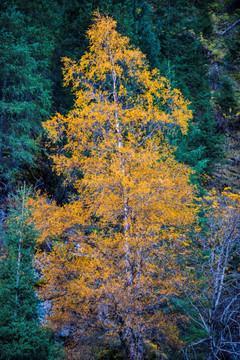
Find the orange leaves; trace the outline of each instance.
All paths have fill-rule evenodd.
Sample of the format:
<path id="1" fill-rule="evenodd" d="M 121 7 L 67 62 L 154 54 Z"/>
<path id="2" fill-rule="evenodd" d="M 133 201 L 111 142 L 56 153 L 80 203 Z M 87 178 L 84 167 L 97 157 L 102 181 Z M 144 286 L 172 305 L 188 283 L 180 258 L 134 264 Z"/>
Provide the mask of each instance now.
<path id="1" fill-rule="evenodd" d="M 47 281 L 44 294 L 55 297 L 54 307 L 56 318 L 63 307 L 62 317 L 74 322 L 73 313 L 77 314 L 75 321 L 85 321 L 89 318 L 94 318 L 96 323 L 117 333 L 121 327 L 135 327 L 142 333 L 147 333 L 147 327 L 161 320 L 159 307 L 168 296 L 177 293 L 176 282 L 182 282 L 175 259 L 178 255 L 178 243 L 179 229 L 187 226 L 193 222 L 195 214 L 193 205 L 194 187 L 189 183 L 190 169 L 174 160 L 174 151 L 164 140 L 162 130 L 166 123 L 177 125 L 185 132 L 191 115 L 188 105 L 178 90 L 172 90 L 168 81 L 160 76 L 157 70 L 150 70 L 143 54 L 129 44 L 129 40 L 116 32 L 116 21 L 96 14 L 95 22 L 88 32 L 90 43 L 89 50 L 78 63 L 64 57 L 64 80 L 66 85 L 71 83 L 76 97 L 74 107 L 65 117 L 58 114 L 44 124 L 56 147 L 60 136 L 63 145 L 53 157 L 57 173 L 64 173 L 68 181 L 72 182 L 77 194 L 70 204 L 59 207 L 39 197 L 34 204 L 34 218 L 42 235 L 40 240 L 49 239 L 55 244 L 54 252 L 46 256 L 44 270 Z M 62 240 L 61 244 L 55 240 Z"/>
<path id="2" fill-rule="evenodd" d="M 77 201 L 72 204 L 69 204 L 62 207 L 57 206 L 55 202 L 50 202 L 47 198 L 42 196 L 38 196 L 35 200 L 31 199 L 27 202 L 32 209 L 32 218 L 40 235 L 38 239 L 38 243 L 44 242 L 46 240 L 55 240 L 60 239 L 60 236 L 65 234 L 67 237 L 67 231 L 75 226 L 75 224 L 78 224 L 80 216 L 82 219 L 82 225 L 85 225 L 84 217 L 83 212 L 83 204 Z M 77 232 L 80 238 L 79 232 Z"/>
<path id="3" fill-rule="evenodd" d="M 122 36 L 116 31 L 116 22 L 108 17 L 102 17 L 95 13 L 95 22 L 88 32 L 90 43 L 89 51 L 82 58 L 78 64 L 70 59 L 64 57 L 64 77 L 65 85 L 71 84 L 76 96 L 75 109 L 68 115 L 67 127 L 77 129 L 82 118 L 82 131 L 88 131 L 91 135 L 97 123 L 102 131 L 108 126 L 114 131 L 114 121 L 116 106 L 118 111 L 120 124 L 134 129 L 134 124 L 141 122 L 146 127 L 149 123 L 154 124 L 159 128 L 158 124 L 171 123 L 179 125 L 184 133 L 187 129 L 187 122 L 193 115 L 187 107 L 189 103 L 183 99 L 179 90 L 172 90 L 168 81 L 160 75 L 158 70 L 150 71 L 144 55 L 138 50 L 129 45 L 129 39 Z M 161 111 L 156 100 L 157 98 L 167 107 L 167 111 Z M 116 83 L 115 98 L 113 103 L 113 78 Z M 58 118 L 54 117 L 52 121 L 53 126 L 57 122 Z M 46 124 L 47 130 L 51 125 L 51 121 Z M 56 141 L 56 129 L 52 135 Z M 76 117 L 79 121 L 76 127 Z"/>

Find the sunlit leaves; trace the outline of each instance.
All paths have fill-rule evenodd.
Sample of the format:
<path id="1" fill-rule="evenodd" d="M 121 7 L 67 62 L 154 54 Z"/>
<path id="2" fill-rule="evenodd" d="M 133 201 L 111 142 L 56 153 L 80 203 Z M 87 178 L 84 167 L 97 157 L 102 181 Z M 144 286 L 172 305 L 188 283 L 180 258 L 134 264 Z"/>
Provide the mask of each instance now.
<path id="1" fill-rule="evenodd" d="M 100 325 L 115 336 L 121 332 L 129 344 L 135 341 L 129 334 L 135 333 L 142 337 L 153 324 L 159 324 L 159 332 L 166 331 L 165 325 L 168 321 L 160 307 L 169 296 L 177 293 L 176 283 L 182 280 L 170 246 L 172 243 L 176 256 L 182 230 L 193 221 L 195 214 L 193 203 L 194 187 L 189 184 L 190 169 L 174 160 L 174 151 L 164 139 L 163 131 L 166 126 L 177 126 L 186 132 L 191 113 L 179 90 L 172 90 L 168 81 L 161 77 L 157 70 L 150 71 L 144 55 L 139 50 L 129 45 L 129 40 L 116 32 L 116 22 L 109 18 L 95 14 L 95 21 L 88 33 L 90 44 L 89 50 L 78 63 L 67 58 L 63 59 L 65 85 L 71 84 L 76 98 L 74 108 L 65 116 L 58 114 L 43 124 L 59 151 L 53 157 L 55 168 L 59 174 L 63 173 L 76 189 L 77 195 L 71 203 L 60 208 L 41 199 L 37 200 L 35 218 L 42 233 L 42 240 L 55 242 L 54 252 L 46 256 L 44 272 L 48 284 L 42 289 L 45 296 L 54 298 L 54 313 L 51 320 L 55 322 L 75 322 L 81 329 L 82 323 Z M 57 146 L 60 138 L 62 146 Z M 169 331 L 169 342 L 172 337 Z"/>

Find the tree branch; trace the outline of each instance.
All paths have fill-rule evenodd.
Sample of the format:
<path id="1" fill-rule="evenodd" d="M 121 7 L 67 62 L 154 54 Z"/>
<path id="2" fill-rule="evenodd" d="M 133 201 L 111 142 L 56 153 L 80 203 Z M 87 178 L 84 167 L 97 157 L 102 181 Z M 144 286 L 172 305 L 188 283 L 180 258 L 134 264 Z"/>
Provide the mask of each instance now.
<path id="1" fill-rule="evenodd" d="M 235 22 L 221 33 L 220 36 L 222 36 L 229 31 L 234 27 L 240 22 L 240 19 L 239 19 Z"/>

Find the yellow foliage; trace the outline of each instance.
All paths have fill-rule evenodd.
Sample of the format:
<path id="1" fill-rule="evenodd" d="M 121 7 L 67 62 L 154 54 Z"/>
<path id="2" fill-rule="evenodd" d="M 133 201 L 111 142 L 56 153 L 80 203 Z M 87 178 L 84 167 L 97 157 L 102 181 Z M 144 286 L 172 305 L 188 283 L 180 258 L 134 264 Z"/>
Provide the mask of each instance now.
<path id="1" fill-rule="evenodd" d="M 163 314 L 159 311 L 153 312 L 169 295 L 177 293 L 176 283 L 182 280 L 174 259 L 177 255 L 178 247 L 177 238 L 184 228 L 193 222 L 195 214 L 193 203 L 194 187 L 188 182 L 191 171 L 186 165 L 180 164 L 174 159 L 174 150 L 164 141 L 163 130 L 166 126 L 179 126 L 183 132 L 187 132 L 187 122 L 193 116 L 179 90 L 172 90 L 168 81 L 160 76 L 158 70 L 150 70 L 143 54 L 137 49 L 129 45 L 129 39 L 120 35 L 116 30 L 116 22 L 110 18 L 95 14 L 95 20 L 88 32 L 89 49 L 78 63 L 67 58 L 63 58 L 65 86 L 71 84 L 76 98 L 74 108 L 66 116 L 57 114 L 43 125 L 54 143 L 64 137 L 64 146 L 53 158 L 58 174 L 64 173 L 76 189 L 78 196 L 70 204 L 60 207 L 41 198 L 36 199 L 35 220 L 43 234 L 39 242 L 57 235 L 67 238 L 67 244 L 55 247 L 54 251 L 45 257 L 44 275 L 48 283 L 43 289 L 43 294 L 49 297 L 54 296 L 54 311 L 51 317 L 54 323 L 72 321 L 73 311 L 78 314 L 76 321 L 88 321 L 91 317 L 114 334 L 128 327 L 144 334 L 152 323 L 164 323 L 163 332 L 169 332 L 169 338 L 175 338 L 170 334 L 171 326 L 166 325 Z M 189 242 L 185 241 L 183 245 L 188 246 Z M 84 176 L 78 177 L 79 171 Z"/>

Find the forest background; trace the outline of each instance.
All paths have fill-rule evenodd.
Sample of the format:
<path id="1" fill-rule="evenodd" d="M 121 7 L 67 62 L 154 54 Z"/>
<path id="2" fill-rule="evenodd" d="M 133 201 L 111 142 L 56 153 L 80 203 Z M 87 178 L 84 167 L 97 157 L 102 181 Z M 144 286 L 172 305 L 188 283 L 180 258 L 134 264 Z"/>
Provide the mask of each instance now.
<path id="1" fill-rule="evenodd" d="M 184 255 L 178 260 L 185 270 L 189 269 L 188 279 L 192 279 L 191 289 L 184 288 L 161 304 L 160 309 L 172 320 L 173 332 L 178 334 L 175 340 L 155 325 L 149 338 L 144 341 L 144 358 L 199 358 L 237 359 L 240 351 L 236 335 L 239 328 L 239 308 L 237 294 L 239 290 L 239 257 L 237 253 L 238 229 L 236 210 L 239 200 L 236 194 L 240 190 L 239 175 L 239 27 L 239 6 L 237 1 L 189 1 L 185 0 L 157 1 L 59 1 L 55 0 L 27 1 L 1 1 L 0 21 L 1 25 L 0 70 L 1 93 L 0 106 L 0 179 L 1 201 L 0 216 L 1 228 L 1 283 L 0 294 L 1 310 L 0 359 L 37 359 L 62 357 L 55 343 L 60 344 L 67 349 L 63 358 L 80 359 L 88 353 L 89 358 L 106 359 L 126 358 L 127 350 L 114 336 L 110 338 L 99 330 L 99 339 L 94 340 L 91 331 L 85 341 L 81 336 L 76 340 L 72 334 L 75 325 L 63 324 L 61 330 L 55 328 L 55 335 L 41 326 L 39 316 L 42 310 L 35 295 L 36 288 L 42 289 L 46 280 L 42 275 L 42 270 L 32 264 L 38 237 L 38 225 L 29 220 L 31 211 L 27 204 L 28 187 L 32 186 L 34 192 L 47 195 L 50 202 L 64 209 L 77 194 L 73 182 L 66 183 L 64 174 L 58 176 L 53 169 L 51 157 L 55 151 L 49 144 L 49 140 L 42 124 L 57 112 L 65 116 L 74 108 L 74 95 L 70 87 L 64 87 L 61 59 L 67 57 L 78 62 L 88 48 L 86 32 L 92 22 L 94 10 L 117 19 L 117 30 L 145 54 L 151 69 L 157 68 L 163 76 L 189 100 L 193 116 L 186 134 L 177 129 L 167 133 L 168 143 L 177 148 L 174 155 L 179 163 L 188 165 L 192 169 L 191 182 L 196 187 L 198 198 L 206 197 L 209 191 L 216 189 L 217 193 L 198 203 L 202 206 L 194 226 L 190 227 Z M 216 284 L 220 279 L 209 278 L 209 274 L 224 268 L 224 289 L 221 293 L 221 301 L 212 298 L 217 294 L 201 292 L 207 297 L 201 300 L 198 294 L 210 284 Z M 45 242 L 38 243 L 38 250 L 46 254 L 61 238 L 54 227 L 56 238 L 51 237 Z M 218 216 L 213 222 L 212 215 L 204 210 L 210 204 Z M 222 308 L 229 306 L 232 315 L 222 313 Z M 220 195 L 224 188 L 231 186 L 232 193 L 225 192 Z M 211 232 L 214 244 L 205 241 Z M 224 228 L 225 236 L 219 240 L 220 233 Z M 196 226 L 202 228 L 202 233 L 196 232 Z M 41 279 L 36 278 L 36 268 Z M 63 138 L 60 147 L 65 145 Z"/>

